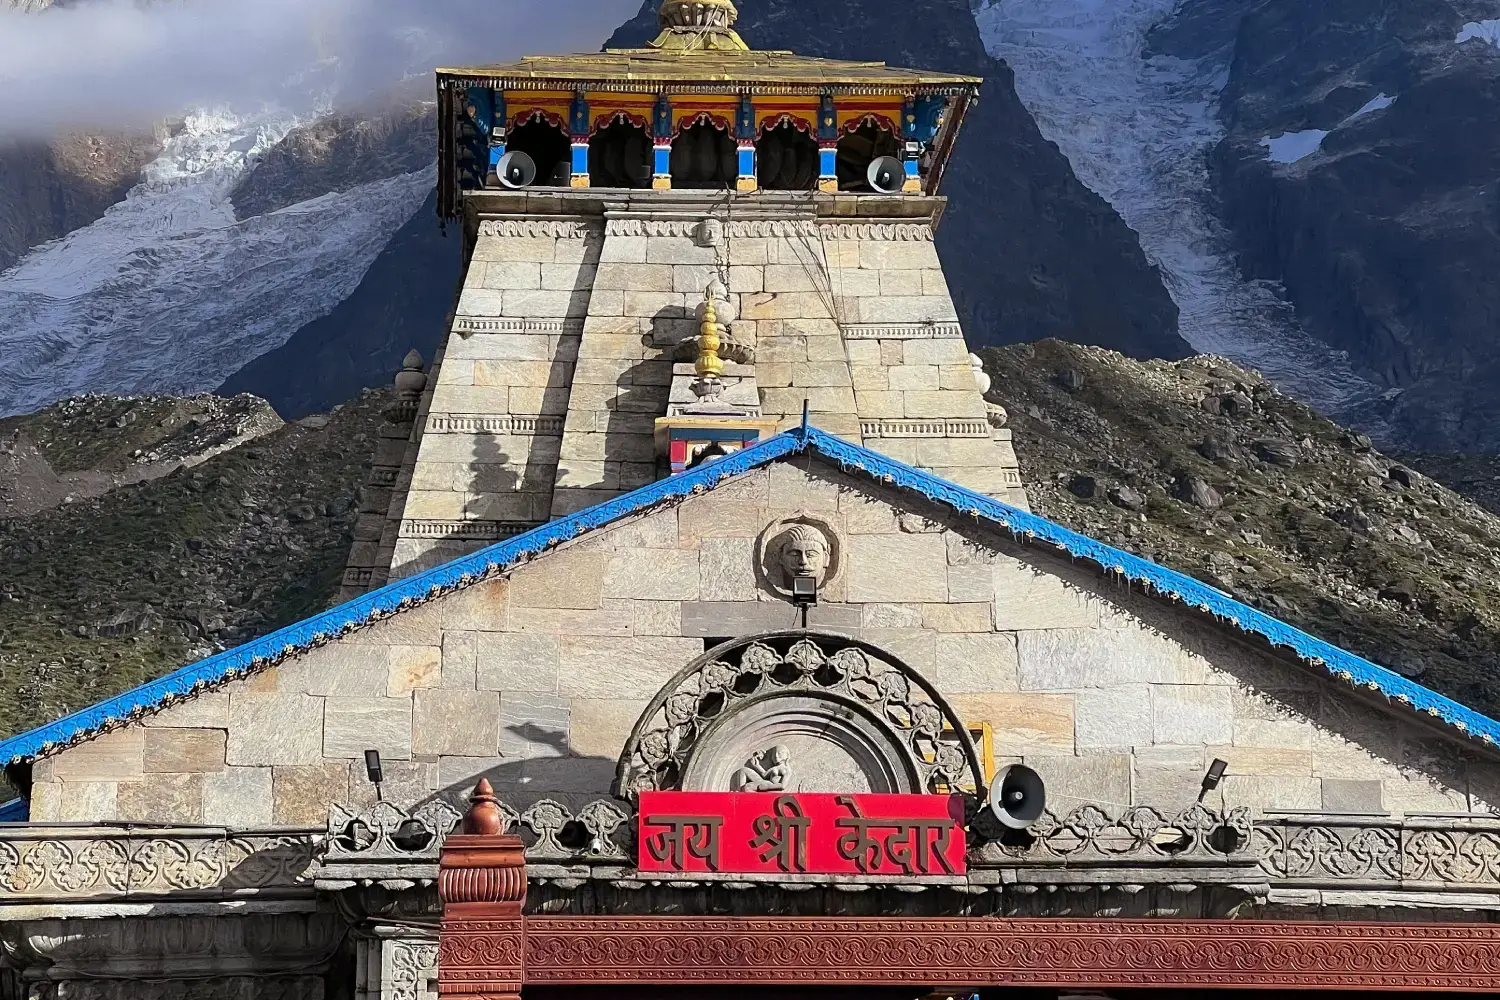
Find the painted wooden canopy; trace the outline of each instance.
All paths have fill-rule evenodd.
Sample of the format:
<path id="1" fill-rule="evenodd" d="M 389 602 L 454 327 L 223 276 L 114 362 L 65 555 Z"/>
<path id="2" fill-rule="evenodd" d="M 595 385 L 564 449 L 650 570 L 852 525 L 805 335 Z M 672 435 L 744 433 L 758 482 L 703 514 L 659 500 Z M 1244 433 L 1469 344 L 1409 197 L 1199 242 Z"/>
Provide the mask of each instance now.
<path id="1" fill-rule="evenodd" d="M 527 185 L 581 187 L 722 188 L 744 192 L 764 189 L 891 192 L 896 188 L 870 187 L 865 168 L 878 157 L 891 156 L 903 163 L 904 177 L 895 178 L 902 192 L 934 194 L 963 114 L 977 94 L 981 78 L 893 67 L 879 62 L 840 61 L 751 49 L 733 29 L 736 12 L 729 0 L 665 0 L 660 11 L 661 34 L 645 48 L 572 55 L 527 57 L 510 64 L 439 69 L 439 214 L 448 219 L 460 214 L 462 191 L 517 184 L 496 173 L 507 150 L 525 151 L 538 169 Z"/>

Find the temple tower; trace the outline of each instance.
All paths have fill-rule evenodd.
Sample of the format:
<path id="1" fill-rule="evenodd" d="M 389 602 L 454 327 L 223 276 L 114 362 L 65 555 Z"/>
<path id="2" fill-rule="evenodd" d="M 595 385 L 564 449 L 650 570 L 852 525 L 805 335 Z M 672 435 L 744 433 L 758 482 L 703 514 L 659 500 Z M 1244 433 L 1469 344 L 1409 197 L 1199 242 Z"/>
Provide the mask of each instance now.
<path id="1" fill-rule="evenodd" d="M 1002 409 L 983 399 L 989 384 L 965 344 L 932 237 L 946 202 L 937 192 L 964 114 L 977 95 L 978 78 L 752 50 L 733 29 L 736 12 L 729 0 L 666 0 L 660 9 L 661 34 L 649 47 L 439 71 L 439 212 L 462 228 L 466 275 L 446 343 L 430 367 L 379 541 L 369 532 L 351 564 L 346 595 L 416 571 L 708 460 L 807 418 L 816 426 L 1019 507 L 1026 503 Z"/>

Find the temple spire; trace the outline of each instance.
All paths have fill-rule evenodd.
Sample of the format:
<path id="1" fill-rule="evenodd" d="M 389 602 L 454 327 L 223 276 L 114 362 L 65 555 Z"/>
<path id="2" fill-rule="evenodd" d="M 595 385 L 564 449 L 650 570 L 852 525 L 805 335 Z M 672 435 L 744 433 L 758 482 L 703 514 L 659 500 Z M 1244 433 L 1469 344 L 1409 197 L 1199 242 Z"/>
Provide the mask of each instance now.
<path id="1" fill-rule="evenodd" d="M 731 0 L 663 0 L 658 12 L 661 34 L 650 45 L 654 48 L 680 51 L 705 50 L 748 50 L 748 46 L 733 28 L 738 12 Z"/>

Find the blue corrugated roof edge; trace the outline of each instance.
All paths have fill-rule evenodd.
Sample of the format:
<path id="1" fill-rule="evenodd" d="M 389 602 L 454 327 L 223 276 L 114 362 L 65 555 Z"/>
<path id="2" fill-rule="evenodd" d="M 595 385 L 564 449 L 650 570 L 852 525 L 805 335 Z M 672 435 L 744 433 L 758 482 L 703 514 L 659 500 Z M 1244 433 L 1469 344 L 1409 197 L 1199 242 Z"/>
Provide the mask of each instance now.
<path id="1" fill-rule="evenodd" d="M 24 797 L 17 797 L 0 804 L 0 823 L 24 823 L 29 821 L 29 803 Z"/>
<path id="2" fill-rule="evenodd" d="M 1376 692 L 1494 747 L 1500 739 L 1500 723 L 1411 680 L 1250 607 L 1197 580 L 1112 547 L 1049 521 L 806 425 L 792 429 L 697 469 L 657 482 L 538 527 L 500 543 L 391 584 L 241 646 L 216 654 L 120 695 L 0 742 L 0 763 L 13 763 L 40 755 L 205 688 L 244 675 L 294 653 L 330 641 L 342 633 L 499 573 L 581 534 L 661 504 L 708 491 L 724 481 L 785 456 L 811 450 L 842 467 L 912 491 L 963 514 L 994 523 L 1021 540 L 1039 540 L 1162 595 L 1208 613 L 1245 633 L 1265 639 L 1353 686 Z"/>

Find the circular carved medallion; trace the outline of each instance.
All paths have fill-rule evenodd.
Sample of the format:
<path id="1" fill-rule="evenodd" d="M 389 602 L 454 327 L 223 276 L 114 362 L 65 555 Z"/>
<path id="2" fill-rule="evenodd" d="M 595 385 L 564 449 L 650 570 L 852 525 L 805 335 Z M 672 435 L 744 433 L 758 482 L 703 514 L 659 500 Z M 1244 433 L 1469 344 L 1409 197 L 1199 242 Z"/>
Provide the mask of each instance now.
<path id="1" fill-rule="evenodd" d="M 817 516 L 800 512 L 773 522 L 763 530 L 757 541 L 756 552 L 757 575 L 771 589 L 782 596 L 790 597 L 793 577 L 812 576 L 817 582 L 819 590 L 823 591 L 838 579 L 843 567 L 842 546 L 838 535 L 829 522 Z"/>
<path id="2" fill-rule="evenodd" d="M 916 671 L 876 646 L 842 636 L 795 631 L 742 638 L 716 647 L 681 670 L 648 705 L 627 742 L 617 766 L 616 794 L 632 798 L 641 790 L 762 791 L 925 793 L 965 786 L 983 789 L 983 775 L 971 742 L 958 736 L 965 728 L 944 698 Z"/>

